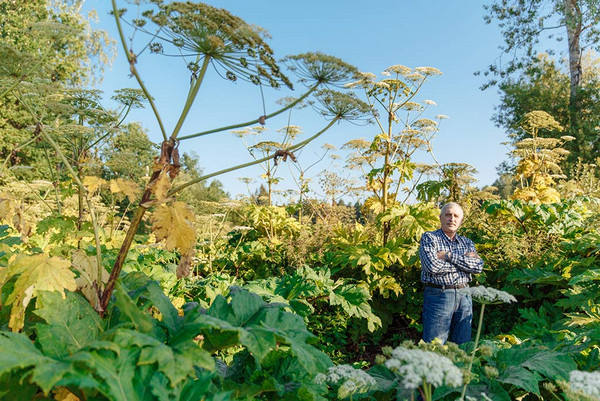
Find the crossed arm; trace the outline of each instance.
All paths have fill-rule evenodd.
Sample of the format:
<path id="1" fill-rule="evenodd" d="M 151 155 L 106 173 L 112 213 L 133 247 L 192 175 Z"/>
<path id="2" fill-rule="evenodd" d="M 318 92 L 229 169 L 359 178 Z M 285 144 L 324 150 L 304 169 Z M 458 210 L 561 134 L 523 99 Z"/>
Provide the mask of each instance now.
<path id="1" fill-rule="evenodd" d="M 439 248 L 436 243 L 429 235 L 425 234 L 421 240 L 421 245 L 419 251 L 423 268 L 429 273 L 435 275 L 455 272 L 458 269 L 468 273 L 476 274 L 481 272 L 483 268 L 483 261 L 478 255 L 472 242 L 468 246 L 469 250 L 463 254 L 459 254 L 449 251 L 438 250 Z"/>

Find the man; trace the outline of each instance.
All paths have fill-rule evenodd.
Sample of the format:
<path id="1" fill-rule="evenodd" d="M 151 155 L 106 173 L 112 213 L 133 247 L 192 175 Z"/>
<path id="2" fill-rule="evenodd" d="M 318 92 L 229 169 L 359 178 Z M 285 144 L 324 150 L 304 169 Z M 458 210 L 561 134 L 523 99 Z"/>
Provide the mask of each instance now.
<path id="1" fill-rule="evenodd" d="M 440 215 L 441 229 L 426 233 L 422 236 L 419 251 L 422 266 L 421 279 L 425 286 L 424 291 L 423 322 L 423 340 L 429 342 L 436 338 L 440 339 L 444 343 L 448 340 L 458 344 L 471 340 L 472 300 L 470 296 L 458 290 L 467 287 L 472 275 L 480 273 L 483 268 L 483 262 L 476 252 L 473 242 L 465 237 L 456 234 L 462 222 L 464 213 L 460 205 L 452 202 L 443 206 Z"/>

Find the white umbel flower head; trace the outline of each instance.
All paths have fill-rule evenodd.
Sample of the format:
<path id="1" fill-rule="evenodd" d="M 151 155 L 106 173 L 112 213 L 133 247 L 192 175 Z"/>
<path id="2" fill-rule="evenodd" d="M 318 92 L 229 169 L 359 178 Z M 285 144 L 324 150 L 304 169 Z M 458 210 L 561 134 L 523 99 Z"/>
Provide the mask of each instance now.
<path id="1" fill-rule="evenodd" d="M 575 370 L 570 372 L 569 383 L 571 390 L 578 391 L 588 396 L 593 397 L 600 399 L 600 371 L 593 372 L 589 372 L 579 371 Z"/>
<path id="2" fill-rule="evenodd" d="M 480 286 L 476 286 L 474 287 L 469 287 L 459 290 L 460 292 L 468 294 L 472 297 L 474 301 L 484 304 L 491 304 L 508 303 L 517 302 L 516 298 L 512 295 L 504 291 L 498 290 L 490 287 Z"/>
<path id="3" fill-rule="evenodd" d="M 416 389 L 425 381 L 435 387 L 446 385 L 452 387 L 457 387 L 461 385 L 463 380 L 463 376 L 459 368 L 454 365 L 450 359 L 446 357 L 433 352 L 416 349 L 409 349 L 402 347 L 396 347 L 392 352 L 391 358 L 385 362 L 385 366 L 397 375 L 401 377 L 403 387 L 412 390 Z"/>
<path id="4" fill-rule="evenodd" d="M 367 373 L 359 369 L 356 369 L 349 365 L 337 365 L 329 368 L 325 374 L 319 374 L 315 376 L 315 382 L 319 384 L 328 384 L 339 385 L 338 392 L 338 398 L 343 399 L 349 397 L 353 394 L 358 394 L 365 393 L 377 387 L 377 383 L 375 379 Z"/>

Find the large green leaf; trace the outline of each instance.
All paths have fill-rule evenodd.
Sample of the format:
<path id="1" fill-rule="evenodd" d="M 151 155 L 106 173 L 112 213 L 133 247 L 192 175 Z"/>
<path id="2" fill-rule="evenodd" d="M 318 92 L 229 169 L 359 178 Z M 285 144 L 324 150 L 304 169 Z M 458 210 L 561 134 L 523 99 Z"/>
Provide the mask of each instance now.
<path id="1" fill-rule="evenodd" d="M 177 309 L 173 305 L 169 298 L 165 294 L 159 285 L 156 281 L 152 281 L 147 285 L 148 297 L 152 303 L 161 313 L 162 317 L 161 321 L 171 333 L 177 330 L 182 326 L 182 320 L 178 313 Z"/>
<path id="2" fill-rule="evenodd" d="M 240 342 L 247 347 L 250 352 L 260 361 L 272 350 L 276 348 L 277 344 L 275 334 L 267 328 L 257 327 L 250 327 L 244 330 L 240 330 Z"/>
<path id="3" fill-rule="evenodd" d="M 331 360 L 324 354 L 309 343 L 315 339 L 313 335 L 307 331 L 304 321 L 301 317 L 283 310 L 283 305 L 277 304 L 267 304 L 258 296 L 241 289 L 233 289 L 231 293 L 232 301 L 228 304 L 224 297 L 218 296 L 205 315 L 199 314 L 187 321 L 184 329 L 188 332 L 196 330 L 204 336 L 203 347 L 209 351 L 221 349 L 239 344 L 244 345 L 259 362 L 273 350 L 278 348 L 280 344 L 289 346 L 292 355 L 297 357 L 303 368 L 311 372 L 322 371 L 331 365 Z"/>
<path id="4" fill-rule="evenodd" d="M 340 305 L 349 316 L 354 316 L 366 319 L 369 331 L 374 331 L 382 325 L 380 318 L 373 313 L 370 305 L 368 302 L 371 298 L 368 289 L 354 285 L 343 285 L 333 290 L 329 293 L 330 305 Z"/>
<path id="5" fill-rule="evenodd" d="M 154 327 L 154 320 L 146 313 L 139 308 L 131 297 L 128 295 L 126 287 L 117 282 L 114 293 L 116 301 L 114 305 L 118 310 L 120 314 L 119 321 L 124 322 L 128 322 L 134 326 L 138 330 L 145 333 L 152 331 Z"/>
<path id="6" fill-rule="evenodd" d="M 263 327 L 271 329 L 276 335 L 279 340 L 290 346 L 292 354 L 298 358 L 300 364 L 309 372 L 320 372 L 325 370 L 333 364 L 328 356 L 309 343 L 315 339 L 314 335 L 307 331 L 304 321 L 300 316 L 276 309 L 272 309 L 267 311 L 265 318 L 261 323 Z"/>
<path id="7" fill-rule="evenodd" d="M 44 319 L 47 324 L 37 324 L 35 329 L 37 333 L 37 341 L 46 355 L 56 358 L 60 358 L 73 354 L 80 349 L 95 341 L 102 329 L 102 323 L 100 317 L 91 307 L 88 301 L 78 294 L 67 291 L 65 300 L 58 292 L 44 292 L 39 296 L 36 304 L 37 308 L 34 313 Z"/>
<path id="8" fill-rule="evenodd" d="M 266 305 L 266 304 L 259 295 L 254 294 L 235 286 L 230 288 L 231 306 L 235 319 L 234 321 L 228 321 L 237 326 L 244 326 L 252 323 L 252 319 L 261 308 Z"/>
<path id="9" fill-rule="evenodd" d="M 522 284 L 545 284 L 563 287 L 567 281 L 566 277 L 548 270 L 546 266 L 537 266 L 539 267 L 521 269 L 512 271 L 508 277 L 508 281 L 515 282 Z"/>
<path id="10" fill-rule="evenodd" d="M 495 361 L 500 374 L 497 380 L 503 383 L 509 383 L 527 391 L 539 395 L 540 393 L 538 384 L 544 377 L 551 380 L 564 379 L 568 378 L 569 372 L 576 369 L 576 365 L 570 356 L 562 352 L 553 351 L 545 347 L 538 346 L 534 347 L 525 345 L 522 345 L 500 350 L 496 355 Z"/>
<path id="11" fill-rule="evenodd" d="M 0 332 L 0 375 L 8 373 L 14 370 L 32 367 L 46 363 L 53 363 L 52 359 L 43 355 L 41 351 L 35 347 L 31 340 L 25 335 L 20 333 Z"/>
<path id="12" fill-rule="evenodd" d="M 133 272 L 126 275 L 122 279 L 122 284 L 138 307 L 140 309 L 139 305 L 144 305 L 141 309 L 145 310 L 153 306 L 157 308 L 161 314 L 161 318 L 159 324 L 167 329 L 171 336 L 183 326 L 183 320 L 169 298 L 164 292 L 159 283 L 144 273 L 140 272 Z"/>
<path id="13" fill-rule="evenodd" d="M 591 270 L 587 270 L 582 273 L 575 276 L 569 281 L 569 285 L 571 286 L 592 281 L 600 281 L 600 269 L 589 269 Z"/>
<path id="14" fill-rule="evenodd" d="M 502 371 L 497 379 L 500 382 L 514 385 L 515 386 L 528 392 L 539 395 L 540 393 L 538 382 L 543 379 L 539 374 L 530 371 L 520 366 L 508 366 Z"/>
<path id="15" fill-rule="evenodd" d="M 535 353 L 520 365 L 527 368 L 532 371 L 537 372 L 549 379 L 555 381 L 560 379 L 564 380 L 568 380 L 570 372 L 577 369 L 577 365 L 568 354 L 544 349 L 542 347 L 538 347 Z"/>
<path id="16" fill-rule="evenodd" d="M 58 362 L 53 359 L 43 355 L 41 351 L 36 348 L 32 342 L 26 335 L 18 333 L 0 332 L 0 384 L 4 384 L 3 380 L 8 379 L 16 373 L 14 372 L 20 372 L 21 377 L 27 377 L 24 373 L 25 369 L 31 372 L 31 382 L 38 384 L 45 393 L 49 392 L 54 386 L 70 369 L 70 365 L 67 363 Z"/>
<path id="17" fill-rule="evenodd" d="M 121 348 L 119 353 L 107 352 L 102 350 L 86 352 L 81 352 L 73 356 L 72 359 L 76 364 L 85 366 L 87 373 L 99 379 L 97 389 L 109 399 L 115 401 L 139 401 L 140 397 L 134 386 L 134 379 L 136 375 L 136 366 L 140 352 L 139 349 Z"/>

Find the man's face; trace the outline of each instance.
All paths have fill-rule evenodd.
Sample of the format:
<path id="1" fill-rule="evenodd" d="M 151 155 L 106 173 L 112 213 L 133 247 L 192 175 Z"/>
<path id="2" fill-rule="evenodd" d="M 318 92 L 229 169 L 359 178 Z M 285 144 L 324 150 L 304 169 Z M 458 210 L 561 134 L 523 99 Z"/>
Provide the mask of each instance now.
<path id="1" fill-rule="evenodd" d="M 454 206 L 450 206 L 440 215 L 441 227 L 444 232 L 448 234 L 452 234 L 456 233 L 462 222 L 463 216 L 463 211 L 458 207 Z"/>

